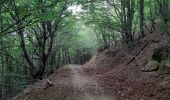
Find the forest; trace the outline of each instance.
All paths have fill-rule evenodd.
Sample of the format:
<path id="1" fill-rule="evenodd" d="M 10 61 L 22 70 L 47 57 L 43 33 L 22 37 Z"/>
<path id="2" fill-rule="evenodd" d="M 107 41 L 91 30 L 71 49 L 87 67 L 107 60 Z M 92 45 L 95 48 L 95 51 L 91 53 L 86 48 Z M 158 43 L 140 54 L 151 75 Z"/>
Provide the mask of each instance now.
<path id="1" fill-rule="evenodd" d="M 154 59 L 159 59 L 160 63 L 163 59 L 169 62 L 170 60 L 170 44 L 169 46 L 170 38 L 170 0 L 0 0 L 0 100 L 7 100 L 15 96 L 28 87 L 36 82 L 41 82 L 46 78 L 50 87 L 54 82 L 47 77 L 54 73 L 59 73 L 63 66 L 70 64 L 85 65 L 93 66 L 95 64 L 88 64 L 95 55 L 103 54 L 113 56 L 120 53 L 128 56 L 128 52 L 132 52 L 134 49 L 143 45 L 139 52 L 135 53 L 133 57 L 127 62 L 127 66 L 130 66 L 141 52 L 145 50 L 146 46 L 151 42 L 158 43 L 158 40 L 150 40 L 157 38 L 153 35 L 164 34 L 165 39 L 160 40 L 165 41 L 163 49 L 162 48 L 154 51 L 155 55 L 153 54 Z M 61 99 L 54 99 L 50 98 L 44 99 L 38 97 L 35 99 L 11 99 L 14 100 L 88 100 L 115 100 L 106 98 L 104 99 L 87 99 L 83 97 L 85 99 Z M 162 98 L 152 99 L 127 99 L 130 100 L 168 100 L 168 96 L 163 99 Z M 104 61 L 101 65 L 102 60 L 100 61 L 93 61 L 99 65 L 104 66 Z M 77 71 L 81 72 L 80 68 L 75 68 L 69 67 L 75 72 Z M 119 60 L 112 60 L 115 64 L 109 66 L 117 66 Z M 147 38 L 152 38 L 145 41 L 147 42 L 139 42 Z M 99 56 L 99 59 L 104 59 L 104 56 Z M 170 91 L 167 90 L 167 96 L 170 95 Z M 108 62 L 111 58 L 105 57 Z M 117 100 L 127 100 L 124 98 L 122 99 L 114 99 Z M 170 70 L 170 64 L 169 65 L 167 70 Z M 153 48 L 152 46 L 147 48 Z M 89 72 L 88 75 L 92 75 Z M 143 62 L 139 60 L 138 62 Z M 95 73 L 95 69 L 93 73 Z"/>

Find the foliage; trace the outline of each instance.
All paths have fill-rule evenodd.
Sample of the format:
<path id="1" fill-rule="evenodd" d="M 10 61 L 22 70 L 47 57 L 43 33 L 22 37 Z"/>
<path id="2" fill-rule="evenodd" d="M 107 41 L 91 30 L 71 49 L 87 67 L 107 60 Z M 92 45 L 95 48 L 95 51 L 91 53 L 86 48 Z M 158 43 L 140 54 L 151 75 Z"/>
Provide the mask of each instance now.
<path id="1" fill-rule="evenodd" d="M 90 59 L 93 54 L 95 54 L 98 48 L 108 48 L 111 44 L 115 44 L 120 40 L 124 46 L 128 47 L 132 46 L 134 40 L 140 36 L 139 31 L 144 35 L 147 33 L 153 33 L 156 29 L 156 24 L 160 24 L 164 32 L 166 32 L 169 37 L 169 32 L 168 28 L 170 19 L 168 12 L 170 11 L 170 4 L 169 0 L 144 0 L 143 4 L 140 0 L 0 0 L 0 72 L 1 76 L 0 79 L 1 87 L 0 85 L 1 99 L 4 100 L 9 96 L 14 95 L 20 91 L 28 84 L 35 81 L 35 80 L 44 78 L 62 66 L 69 63 L 84 64 Z M 149 26 L 149 31 L 145 28 Z M 4 95 L 8 93 L 10 95 Z"/>

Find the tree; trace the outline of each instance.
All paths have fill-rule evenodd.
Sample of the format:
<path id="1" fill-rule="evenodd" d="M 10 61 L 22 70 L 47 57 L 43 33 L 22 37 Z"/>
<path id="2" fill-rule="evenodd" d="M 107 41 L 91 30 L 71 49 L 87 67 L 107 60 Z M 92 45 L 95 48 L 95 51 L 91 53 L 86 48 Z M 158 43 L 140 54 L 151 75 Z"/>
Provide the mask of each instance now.
<path id="1" fill-rule="evenodd" d="M 23 18 L 21 14 L 23 13 L 18 13 L 20 9 L 21 6 L 17 6 L 14 1 L 12 4 L 13 4 L 13 8 L 14 10 L 12 14 L 11 12 L 11 17 L 12 17 L 14 22 L 19 29 L 17 31 L 20 38 L 20 42 L 21 48 L 24 54 L 24 57 L 28 63 L 30 67 L 30 72 L 33 79 L 42 79 L 42 77 L 44 74 L 44 73 L 46 66 L 47 59 L 49 58 L 50 54 L 52 51 L 54 39 L 56 33 L 61 24 L 62 19 L 68 16 L 70 14 L 65 13 L 68 3 L 67 1 L 61 2 L 55 2 L 55 4 L 51 3 L 49 7 L 51 8 L 46 7 L 47 1 L 41 0 L 38 1 L 37 4 L 40 8 L 35 11 L 31 12 L 24 16 L 25 19 L 23 19 Z M 37 56 L 38 64 L 35 64 L 33 59 L 32 61 L 31 58 L 27 48 L 26 49 L 26 44 L 25 37 L 28 37 L 29 40 L 35 48 L 36 56 Z M 36 13 L 39 17 L 35 19 L 38 19 L 38 23 L 35 23 L 36 26 L 35 27 L 33 23 L 33 27 L 29 27 L 19 28 L 25 24 L 23 20 L 28 20 L 30 19 L 28 18 L 26 19 L 26 17 L 32 15 L 33 17 L 32 13 Z M 30 31 L 30 30 L 35 34 L 26 34 L 26 31 Z M 33 21 L 34 16 L 33 18 L 29 18 Z M 50 15 L 45 17 L 44 16 L 44 15 Z M 53 15 L 52 14 L 52 13 L 57 13 Z M 56 6 L 57 8 L 57 9 L 55 8 Z M 31 56 L 34 57 L 34 55 Z M 60 5 L 57 4 L 59 3 Z M 54 10 L 51 9 L 53 8 Z M 35 38 L 34 40 L 32 39 Z M 50 14 L 49 12 L 50 10 Z M 36 42 L 35 40 L 36 38 Z"/>
<path id="2" fill-rule="evenodd" d="M 162 29 L 169 35 L 168 29 L 169 25 L 169 0 L 147 0 L 0 0 L 0 70 L 1 78 L 0 85 L 1 83 L 0 89 L 1 95 L 0 95 L 3 100 L 9 96 L 4 94 L 14 95 L 15 93 L 19 92 L 32 81 L 35 80 L 44 78 L 52 73 L 59 68 L 67 64 L 84 64 L 90 59 L 92 55 L 98 51 L 102 51 L 108 48 L 111 44 L 121 45 L 117 47 L 120 47 L 126 48 L 131 46 L 136 38 L 140 36 L 140 38 L 147 34 L 144 27 L 150 27 L 152 33 L 158 28 L 157 24 L 162 25 Z"/>
<path id="3" fill-rule="evenodd" d="M 120 0 L 120 2 L 118 1 L 113 1 L 107 0 L 107 1 L 110 5 L 114 7 L 114 10 L 116 14 L 118 19 L 119 19 L 121 27 L 121 32 L 123 44 L 125 44 L 127 46 L 131 45 L 133 41 L 132 28 L 133 21 L 135 10 L 135 0 Z"/>
<path id="4" fill-rule="evenodd" d="M 139 8 L 140 21 L 140 37 L 139 38 L 145 37 L 144 36 L 144 0 L 139 0 L 140 2 L 139 1 L 140 7 L 139 6 L 140 10 Z"/>
<path id="5" fill-rule="evenodd" d="M 160 16 L 162 21 L 164 25 L 163 26 L 164 31 L 167 33 L 168 37 L 170 37 L 170 32 L 169 34 L 168 28 L 169 24 L 168 26 L 169 23 L 168 22 L 170 21 L 170 17 L 169 12 L 170 11 L 169 7 L 170 5 L 168 4 L 170 4 L 169 0 L 157 0 L 158 5 L 159 7 L 159 11 L 161 15 L 162 16 Z"/>

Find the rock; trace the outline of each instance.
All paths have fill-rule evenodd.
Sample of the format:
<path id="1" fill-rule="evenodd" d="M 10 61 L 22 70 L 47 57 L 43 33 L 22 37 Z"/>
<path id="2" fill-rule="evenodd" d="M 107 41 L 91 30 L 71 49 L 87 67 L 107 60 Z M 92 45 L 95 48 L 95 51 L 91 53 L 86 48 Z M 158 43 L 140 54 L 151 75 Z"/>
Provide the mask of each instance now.
<path id="1" fill-rule="evenodd" d="M 167 61 L 163 61 L 165 62 L 165 66 L 169 68 L 170 68 L 170 61 L 169 60 L 165 60 Z"/>
<path id="2" fill-rule="evenodd" d="M 144 100 L 142 97 L 140 100 Z"/>
<path id="3" fill-rule="evenodd" d="M 167 59 L 167 55 L 168 55 L 170 51 L 169 47 L 170 49 L 170 45 L 166 43 L 163 44 L 157 48 L 153 50 L 155 51 L 153 52 L 152 56 L 152 60 L 160 62 L 163 60 L 166 60 Z"/>
<path id="4" fill-rule="evenodd" d="M 170 74 L 170 66 L 169 61 L 165 60 L 163 61 L 161 61 L 158 72 L 160 74 Z"/>
<path id="5" fill-rule="evenodd" d="M 26 95 L 31 92 L 32 88 L 29 87 L 29 88 L 24 89 L 23 92 L 25 95 Z"/>
<path id="6" fill-rule="evenodd" d="M 126 94 L 121 94 L 121 97 L 124 97 L 125 95 Z"/>
<path id="7" fill-rule="evenodd" d="M 157 73 L 156 72 L 155 77 L 159 77 L 159 74 Z"/>
<path id="8" fill-rule="evenodd" d="M 163 85 L 170 85 L 170 76 L 166 76 L 162 83 L 160 84 Z"/>
<path id="9" fill-rule="evenodd" d="M 157 61 L 149 61 L 142 70 L 143 71 L 149 72 L 158 70 L 160 65 L 161 64 Z"/>

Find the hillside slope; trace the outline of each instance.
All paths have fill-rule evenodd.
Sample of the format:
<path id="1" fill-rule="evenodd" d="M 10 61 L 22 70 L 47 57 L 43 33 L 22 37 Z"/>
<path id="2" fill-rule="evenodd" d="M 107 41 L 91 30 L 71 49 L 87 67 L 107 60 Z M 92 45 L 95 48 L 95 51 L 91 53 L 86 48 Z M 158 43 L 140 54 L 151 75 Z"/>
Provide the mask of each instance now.
<path id="1" fill-rule="evenodd" d="M 166 42 L 166 36 L 163 34 L 150 34 L 141 40 L 132 47 L 127 50 L 116 49 L 106 50 L 103 52 L 98 54 L 91 59 L 87 64 L 83 65 L 67 65 L 63 67 L 54 73 L 47 79 L 38 82 L 30 86 L 24 90 L 17 96 L 11 100 L 170 100 L 170 83 L 165 84 L 164 80 L 169 74 L 163 75 L 158 75 L 157 72 L 143 72 L 141 69 L 145 66 L 147 62 L 151 60 L 154 50 L 159 47 Z"/>

